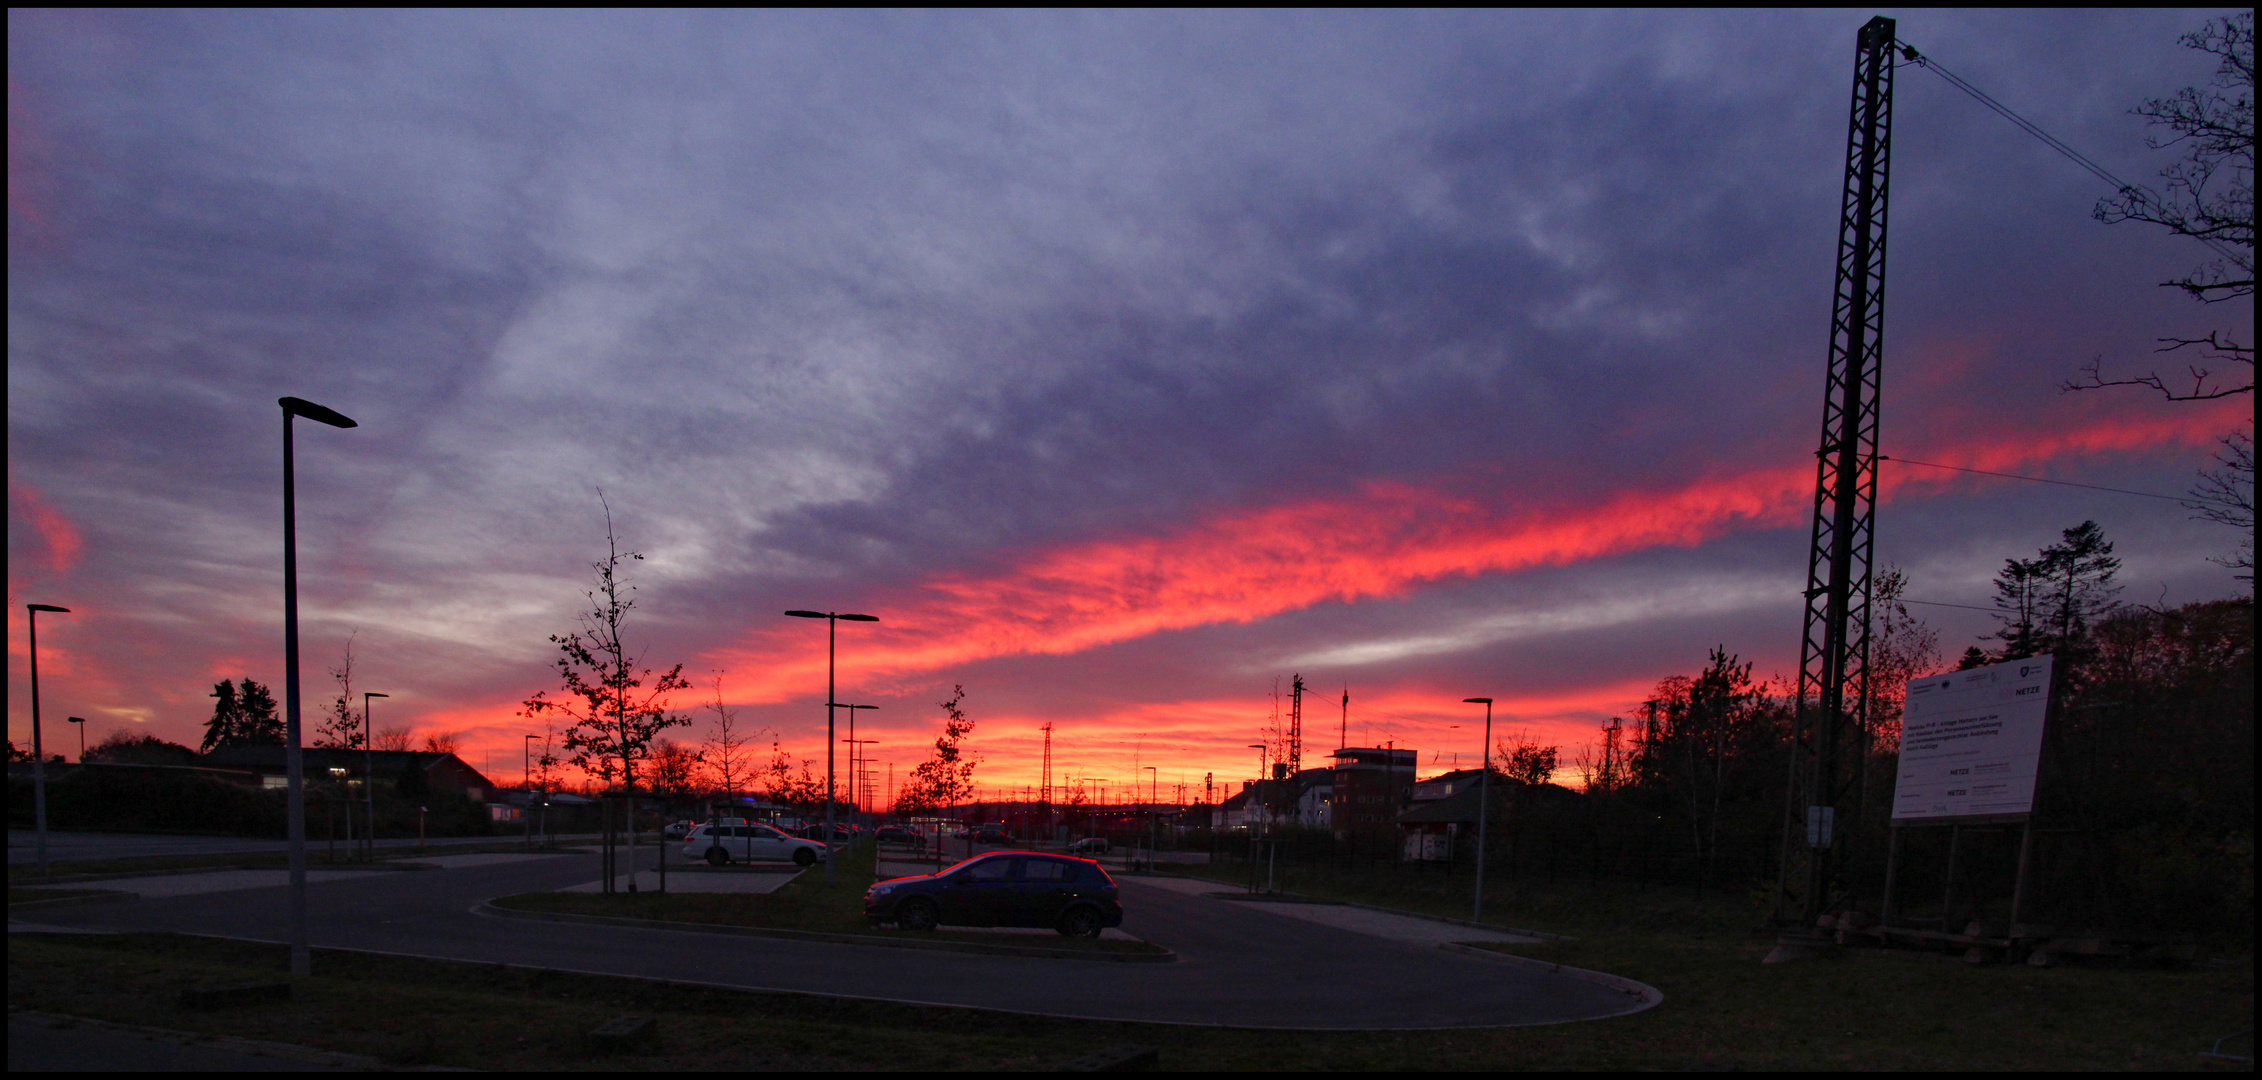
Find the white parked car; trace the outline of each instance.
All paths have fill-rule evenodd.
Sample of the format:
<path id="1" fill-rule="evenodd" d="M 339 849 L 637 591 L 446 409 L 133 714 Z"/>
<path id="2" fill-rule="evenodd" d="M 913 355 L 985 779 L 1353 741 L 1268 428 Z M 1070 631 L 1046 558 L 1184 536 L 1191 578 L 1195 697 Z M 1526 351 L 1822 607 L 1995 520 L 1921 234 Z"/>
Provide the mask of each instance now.
<path id="1" fill-rule="evenodd" d="M 682 850 L 686 859 L 705 861 L 719 867 L 733 862 L 754 863 L 790 863 L 807 868 L 828 857 L 829 851 L 827 844 L 790 835 L 767 824 L 735 824 L 719 825 L 702 823 L 690 833 Z"/>

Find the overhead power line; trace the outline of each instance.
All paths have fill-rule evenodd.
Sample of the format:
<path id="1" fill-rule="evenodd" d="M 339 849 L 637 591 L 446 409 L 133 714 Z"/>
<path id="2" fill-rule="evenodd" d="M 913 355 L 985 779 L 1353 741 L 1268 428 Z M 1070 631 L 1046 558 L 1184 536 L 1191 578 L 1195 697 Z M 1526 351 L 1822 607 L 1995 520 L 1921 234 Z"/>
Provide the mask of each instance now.
<path id="1" fill-rule="evenodd" d="M 2122 180 L 2091 159 L 2049 133 L 1908 44 L 1904 41 L 1895 40 L 1906 60 L 1935 74 L 1954 87 L 2003 117 L 2022 130 L 2126 196 L 2158 206 L 2158 199 L 2149 190 Z M 2236 260 L 2239 256 L 2221 241 L 2211 237 L 2194 237 L 2224 257 Z"/>
<path id="2" fill-rule="evenodd" d="M 2073 487 L 2187 503 L 2195 502 L 2234 505 L 2228 501 L 2193 495 L 2170 495 L 2028 476 L 1964 467 L 1918 461 L 1911 459 L 1878 455 L 1879 461 L 1894 461 L 1905 464 L 2063 486 Z"/>

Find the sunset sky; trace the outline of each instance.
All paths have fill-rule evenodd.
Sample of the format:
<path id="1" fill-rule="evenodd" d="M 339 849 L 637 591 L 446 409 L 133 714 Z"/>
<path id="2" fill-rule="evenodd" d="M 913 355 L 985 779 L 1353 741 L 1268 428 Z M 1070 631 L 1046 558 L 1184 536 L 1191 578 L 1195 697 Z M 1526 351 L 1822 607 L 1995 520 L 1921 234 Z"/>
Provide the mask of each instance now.
<path id="1" fill-rule="evenodd" d="M 516 783 L 527 695 L 554 686 L 549 635 L 571 630 L 605 541 L 600 487 L 635 563 L 631 644 L 702 684 L 675 701 L 703 735 L 712 687 L 799 757 L 823 759 L 824 629 L 785 608 L 873 612 L 880 624 L 842 626 L 839 679 L 883 779 L 925 758 L 953 684 L 964 685 L 984 789 L 1035 783 L 1039 724 L 1055 723 L 1054 776 L 1237 784 L 1291 675 L 1307 681 L 1306 764 L 1348 741 L 1417 747 L 1425 774 L 1476 758 L 1479 695 L 1498 698 L 1497 729 L 1574 751 L 1664 676 L 1695 671 L 1717 644 L 1778 675 L 1795 669 L 1857 13 L 560 13 L 9 12 L 9 737 L 30 738 L 25 602 L 70 606 L 39 625 L 47 746 L 77 756 L 69 715 L 194 745 L 222 677 L 282 685 L 279 395 L 303 396 L 356 418 L 357 430 L 298 427 L 303 667 L 310 716 L 349 635 L 381 725 L 461 732 L 469 762 Z M 2144 391 L 2059 392 L 2093 358 L 2109 371 L 2182 370 L 2153 341 L 2221 330 L 2252 341 L 2249 305 L 2202 306 L 2158 286 L 2210 255 L 2153 227 L 2092 220 L 2102 184 L 1920 68 L 1902 68 L 1896 102 L 1882 433 L 1891 456 L 2159 493 L 2183 493 L 2252 403 L 2170 404 Z M 2125 602 L 2170 605 L 2245 591 L 2211 556 L 2234 538 L 2173 502 L 1888 463 L 1878 519 L 1879 562 L 1905 567 L 1919 600 L 1986 606 L 1994 570 L 2092 517 L 2119 546 Z M 2147 148 L 2135 104 L 2209 79 L 2214 62 L 2175 41 L 2221 10 L 1916 13 L 1899 36 L 2124 177 L 2150 181 L 2175 153 Z M 1951 655 L 1993 627 L 1985 611 L 1923 606 Z"/>

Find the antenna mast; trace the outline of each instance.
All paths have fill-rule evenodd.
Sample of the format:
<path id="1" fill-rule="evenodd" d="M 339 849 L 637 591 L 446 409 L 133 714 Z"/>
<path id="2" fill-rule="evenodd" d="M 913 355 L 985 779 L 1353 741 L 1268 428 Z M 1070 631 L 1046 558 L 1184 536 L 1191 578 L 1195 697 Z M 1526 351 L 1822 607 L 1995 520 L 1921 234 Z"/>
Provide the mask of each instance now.
<path id="1" fill-rule="evenodd" d="M 1862 26 L 1857 41 L 1829 352 L 1799 675 L 1776 907 L 1778 919 L 1797 909 L 1802 926 L 1811 927 L 1822 910 L 1837 867 L 1844 866 L 1844 846 L 1836 842 L 1846 825 L 1835 814 L 1851 771 L 1838 768 L 1849 748 L 1866 759 L 1871 568 L 1876 481 L 1895 20 L 1879 16 Z M 1843 738 L 1849 722 L 1862 738 Z"/>

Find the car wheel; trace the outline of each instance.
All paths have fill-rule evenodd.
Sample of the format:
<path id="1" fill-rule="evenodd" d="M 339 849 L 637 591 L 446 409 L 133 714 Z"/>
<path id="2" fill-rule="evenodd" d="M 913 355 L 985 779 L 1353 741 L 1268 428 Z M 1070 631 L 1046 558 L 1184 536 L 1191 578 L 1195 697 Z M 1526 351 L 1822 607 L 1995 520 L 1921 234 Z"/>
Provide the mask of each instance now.
<path id="1" fill-rule="evenodd" d="M 896 914 L 897 925 L 905 931 L 918 932 L 932 932 L 939 924 L 939 912 L 935 904 L 930 900 L 915 897 L 903 901 L 898 907 Z"/>
<path id="2" fill-rule="evenodd" d="M 727 851 L 719 845 L 710 847 L 705 853 L 704 857 L 709 866 L 720 867 L 726 865 L 730 860 Z"/>
<path id="3" fill-rule="evenodd" d="M 1089 907 L 1075 907 L 1062 916 L 1057 929 L 1062 936 L 1071 938 L 1080 937 L 1098 937 L 1102 929 L 1100 915 Z"/>
<path id="4" fill-rule="evenodd" d="M 815 850 L 804 847 L 795 850 L 793 860 L 796 865 L 803 868 L 812 867 L 817 860 Z"/>

